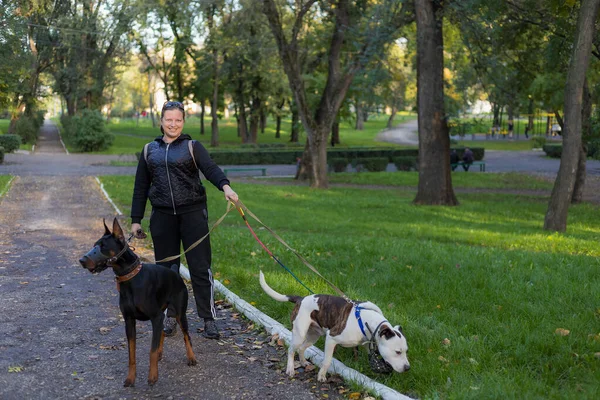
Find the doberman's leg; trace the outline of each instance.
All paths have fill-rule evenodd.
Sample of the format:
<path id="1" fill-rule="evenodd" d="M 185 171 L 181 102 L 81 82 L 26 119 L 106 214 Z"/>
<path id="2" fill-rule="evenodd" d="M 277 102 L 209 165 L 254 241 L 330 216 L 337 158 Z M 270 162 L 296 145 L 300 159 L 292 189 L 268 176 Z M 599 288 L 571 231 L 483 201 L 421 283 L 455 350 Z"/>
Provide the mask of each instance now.
<path id="1" fill-rule="evenodd" d="M 188 361 L 188 366 L 193 366 L 197 364 L 197 363 L 192 347 L 191 339 L 188 330 L 188 323 L 185 311 L 177 317 L 177 321 L 180 327 L 183 334 L 186 350 L 186 354 Z"/>
<path id="2" fill-rule="evenodd" d="M 128 342 L 128 347 L 129 361 L 128 374 L 124 384 L 125 387 L 129 387 L 134 386 L 136 377 L 136 320 L 131 317 L 126 317 L 125 322 L 126 334 Z"/>
<path id="3" fill-rule="evenodd" d="M 153 331 L 151 345 L 149 369 L 148 380 L 148 384 L 151 386 L 157 382 L 158 378 L 158 369 L 159 349 L 163 335 L 163 323 L 164 313 L 157 313 L 159 314 L 151 319 Z"/>
<path id="4" fill-rule="evenodd" d="M 163 347 L 164 343 L 165 333 L 164 331 L 161 331 L 161 336 L 158 351 L 158 359 L 159 361 L 162 360 L 163 352 Z"/>

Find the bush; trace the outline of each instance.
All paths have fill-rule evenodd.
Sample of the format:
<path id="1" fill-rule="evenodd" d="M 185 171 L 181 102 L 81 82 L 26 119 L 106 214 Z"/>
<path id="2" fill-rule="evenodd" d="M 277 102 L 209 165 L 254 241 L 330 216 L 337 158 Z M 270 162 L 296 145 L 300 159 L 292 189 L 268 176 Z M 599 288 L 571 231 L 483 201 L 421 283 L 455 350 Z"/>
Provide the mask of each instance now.
<path id="1" fill-rule="evenodd" d="M 345 172 L 349 163 L 347 158 L 328 158 L 328 162 L 329 166 L 333 169 L 334 172 Z"/>
<path id="2" fill-rule="evenodd" d="M 6 134 L 8 135 L 0 135 L 0 147 L 3 147 L 6 153 L 10 153 L 14 151 L 19 149 L 21 142 L 21 137 L 17 135 L 12 135 Z"/>
<path id="3" fill-rule="evenodd" d="M 2 164 L 4 160 L 4 156 L 5 152 L 3 147 L 1 145 L 0 147 L 0 164 Z"/>
<path id="4" fill-rule="evenodd" d="M 389 162 L 388 157 L 370 157 L 368 158 L 364 158 L 360 159 L 359 164 L 361 164 L 367 171 L 372 172 L 378 172 L 385 171 Z"/>
<path id="5" fill-rule="evenodd" d="M 532 136 L 531 142 L 533 146 L 533 148 L 543 148 L 546 144 L 547 139 L 545 137 L 539 136 L 534 136 L 533 138 Z"/>
<path id="6" fill-rule="evenodd" d="M 562 153 L 562 145 L 558 144 L 551 144 L 549 145 L 545 145 L 543 146 L 543 150 L 546 154 L 548 156 L 552 158 L 560 158 Z"/>
<path id="7" fill-rule="evenodd" d="M 15 132 L 21 139 L 23 143 L 34 144 L 37 140 L 39 127 L 37 127 L 33 119 L 23 115 L 16 121 L 15 128 Z"/>
<path id="8" fill-rule="evenodd" d="M 411 171 L 412 169 L 417 170 L 418 170 L 418 161 L 417 157 L 409 157 L 403 156 L 405 157 L 397 157 L 393 159 L 393 162 L 398 170 L 401 171 Z"/>
<path id="9" fill-rule="evenodd" d="M 590 140 L 587 145 L 587 157 L 593 159 L 600 159 L 600 139 L 593 139 L 595 140 Z"/>
<path id="10" fill-rule="evenodd" d="M 84 152 L 101 151 L 107 149 L 112 143 L 114 139 L 114 135 L 107 130 L 104 120 L 100 112 L 96 110 L 91 110 L 85 109 L 81 114 L 71 118 L 67 124 L 69 128 L 65 128 L 70 142 L 80 151 Z"/>

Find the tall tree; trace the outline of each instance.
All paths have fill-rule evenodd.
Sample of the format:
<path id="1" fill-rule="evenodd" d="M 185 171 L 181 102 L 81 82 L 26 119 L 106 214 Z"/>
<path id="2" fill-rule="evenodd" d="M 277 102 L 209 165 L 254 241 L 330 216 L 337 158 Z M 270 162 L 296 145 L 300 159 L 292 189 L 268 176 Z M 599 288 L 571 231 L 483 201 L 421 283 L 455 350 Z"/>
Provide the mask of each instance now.
<path id="1" fill-rule="evenodd" d="M 270 0 L 263 0 L 263 10 L 267 18 L 276 42 L 285 72 L 298 109 L 299 115 L 307 136 L 307 140 L 301 167 L 307 174 L 313 187 L 328 188 L 327 169 L 327 146 L 329 133 L 352 81 L 357 73 L 362 70 L 375 54 L 380 54 L 384 45 L 394 39 L 399 27 L 406 22 L 404 2 L 396 0 L 384 0 L 371 2 L 343 0 L 334 1 L 298 0 L 290 6 Z M 319 92 L 320 98 L 316 104 L 311 104 L 306 89 L 306 80 L 301 71 L 301 54 L 299 50 L 299 39 L 308 25 L 306 18 L 313 8 L 319 6 L 318 16 L 324 16 L 330 27 L 327 55 L 327 75 L 324 86 Z M 288 30 L 285 21 L 292 19 Z"/>
<path id="2" fill-rule="evenodd" d="M 434 0 L 415 0 L 415 9 L 417 25 L 417 92 L 419 140 L 419 181 L 417 195 L 413 202 L 417 204 L 440 205 L 458 205 L 452 186 L 450 163 L 450 141 L 444 108 L 443 51 L 443 10 L 441 2 Z"/>
<path id="3" fill-rule="evenodd" d="M 544 224 L 544 229 L 565 232 L 567 225 L 568 208 L 573 194 L 581 146 L 582 108 L 585 78 L 591 54 L 595 23 L 600 5 L 600 0 L 583 0 L 579 12 L 573 46 L 573 51 L 567 76 L 564 104 L 564 118 L 563 147 L 560 167 L 551 196 Z"/>

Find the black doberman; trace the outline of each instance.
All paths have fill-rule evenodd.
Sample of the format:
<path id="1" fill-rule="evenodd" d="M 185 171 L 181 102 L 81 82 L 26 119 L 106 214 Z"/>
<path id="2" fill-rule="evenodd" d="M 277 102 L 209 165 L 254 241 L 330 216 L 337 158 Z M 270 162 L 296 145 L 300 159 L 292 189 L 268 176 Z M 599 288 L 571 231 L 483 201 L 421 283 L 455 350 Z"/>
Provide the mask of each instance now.
<path id="1" fill-rule="evenodd" d="M 175 317 L 183 334 L 189 367 L 197 364 L 188 331 L 186 312 L 188 301 L 188 292 L 185 284 L 179 274 L 177 265 L 173 265 L 170 269 L 154 264 L 142 264 L 139 258 L 130 248 L 116 217 L 113 222 L 112 234 L 104 221 L 105 233 L 95 244 L 93 248 L 79 260 L 80 264 L 94 274 L 101 272 L 111 266 L 116 276 L 117 288 L 120 294 L 119 303 L 125 323 L 129 355 L 129 371 L 123 386 L 134 386 L 136 375 L 136 320 L 146 321 L 151 320 L 153 329 L 148 380 L 148 385 L 153 385 L 158 379 L 158 362 L 162 357 L 164 338 L 163 326 L 164 310 L 169 308 L 168 314 Z"/>

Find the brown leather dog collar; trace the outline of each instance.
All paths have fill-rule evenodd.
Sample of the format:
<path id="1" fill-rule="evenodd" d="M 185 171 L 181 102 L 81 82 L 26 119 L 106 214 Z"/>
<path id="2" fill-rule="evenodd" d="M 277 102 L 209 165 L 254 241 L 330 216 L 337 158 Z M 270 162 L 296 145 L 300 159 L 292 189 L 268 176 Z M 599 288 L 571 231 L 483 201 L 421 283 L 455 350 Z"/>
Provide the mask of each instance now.
<path id="1" fill-rule="evenodd" d="M 127 281 L 131 279 L 137 275 L 141 269 L 143 265 L 138 258 L 134 264 L 137 263 L 139 264 L 130 272 L 125 275 L 121 276 L 117 276 L 115 277 L 117 289 L 120 293 L 120 283 L 123 282 Z"/>

